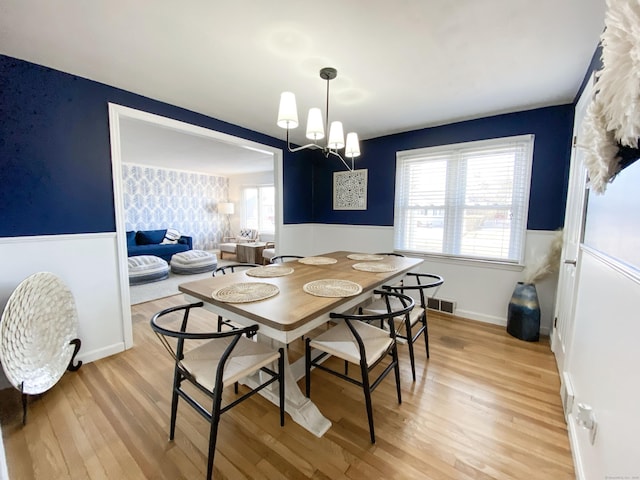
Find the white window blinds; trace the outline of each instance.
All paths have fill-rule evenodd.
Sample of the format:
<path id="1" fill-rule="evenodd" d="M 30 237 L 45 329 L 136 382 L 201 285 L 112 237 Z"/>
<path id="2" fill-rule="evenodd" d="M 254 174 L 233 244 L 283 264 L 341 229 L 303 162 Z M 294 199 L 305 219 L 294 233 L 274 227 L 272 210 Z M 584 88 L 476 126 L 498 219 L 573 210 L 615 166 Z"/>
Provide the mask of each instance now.
<path id="1" fill-rule="evenodd" d="M 527 220 L 533 146 L 533 135 L 520 136 L 398 152 L 397 157 L 394 229 L 396 250 L 412 253 L 422 253 L 507 262 L 522 263 Z"/>

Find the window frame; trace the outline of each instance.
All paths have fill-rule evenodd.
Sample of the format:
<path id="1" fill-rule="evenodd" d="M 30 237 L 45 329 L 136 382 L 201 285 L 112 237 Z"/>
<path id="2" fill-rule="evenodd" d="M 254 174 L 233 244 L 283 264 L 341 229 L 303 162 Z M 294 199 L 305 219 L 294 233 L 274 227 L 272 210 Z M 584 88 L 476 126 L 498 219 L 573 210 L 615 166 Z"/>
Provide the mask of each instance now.
<path id="1" fill-rule="evenodd" d="M 529 207 L 535 138 L 533 134 L 518 135 L 427 147 L 396 152 L 396 170 L 394 202 L 394 251 L 431 258 L 441 258 L 464 263 L 473 262 L 511 267 L 523 267 L 525 257 L 527 224 L 529 213 Z M 401 194 L 408 198 L 404 193 L 409 186 L 404 187 L 403 182 L 408 183 L 404 170 L 407 162 L 414 162 L 422 158 L 437 155 L 447 156 L 446 160 L 447 170 L 453 165 L 454 169 L 461 169 L 461 158 L 468 157 L 468 152 L 475 149 L 500 148 L 515 143 L 526 143 L 526 149 L 521 162 L 515 162 L 512 185 L 519 184 L 522 190 L 521 219 L 518 225 L 512 226 L 510 230 L 510 242 L 519 243 L 519 251 L 511 258 L 503 258 L 455 253 L 451 253 L 452 242 L 460 245 L 462 237 L 462 229 L 461 224 L 466 217 L 462 214 L 453 215 L 455 227 L 451 225 L 447 226 L 447 212 L 443 221 L 444 228 L 441 252 L 407 248 L 407 242 L 402 242 L 400 237 L 408 235 L 404 231 L 404 226 L 407 225 L 406 210 L 413 208 L 402 204 Z M 451 175 L 447 171 L 445 194 L 446 199 L 451 198 L 450 189 L 456 184 L 456 199 L 460 197 L 459 175 Z M 449 212 L 452 208 L 445 198 L 444 211 Z M 497 205 L 498 210 L 506 205 Z M 518 235 L 517 242 L 513 235 Z M 451 242 L 447 243 L 447 236 Z"/>
<path id="2" fill-rule="evenodd" d="M 258 230 L 259 234 L 274 235 L 276 230 L 275 213 L 277 204 L 275 184 L 248 184 L 246 185 L 242 185 L 240 189 L 240 194 L 242 210 L 242 225 L 246 228 L 255 228 Z M 260 197 L 261 199 L 261 189 L 269 188 L 273 189 L 273 197 L 274 201 L 273 205 L 274 211 L 274 215 L 273 230 L 264 230 L 260 224 L 260 221 L 262 217 Z M 256 190 L 257 198 L 256 206 L 257 208 L 257 218 L 258 224 L 254 227 L 248 225 L 248 212 L 246 196 L 245 195 L 246 191 L 252 189 Z"/>

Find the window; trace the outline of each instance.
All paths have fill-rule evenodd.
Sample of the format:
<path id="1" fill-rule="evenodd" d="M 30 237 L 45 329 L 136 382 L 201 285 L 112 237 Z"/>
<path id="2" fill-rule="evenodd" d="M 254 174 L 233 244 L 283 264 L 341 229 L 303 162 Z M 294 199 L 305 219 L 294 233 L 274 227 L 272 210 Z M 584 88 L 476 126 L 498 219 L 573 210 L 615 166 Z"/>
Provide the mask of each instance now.
<path id="1" fill-rule="evenodd" d="M 247 186 L 242 189 L 242 197 L 243 207 L 242 211 L 243 219 L 243 227 L 257 229 L 259 233 L 272 234 L 275 232 L 275 189 L 273 185 L 267 185 L 263 186 Z"/>
<path id="2" fill-rule="evenodd" d="M 400 152 L 397 156 L 394 237 L 395 249 L 401 251 L 515 263 L 523 262 L 533 146 L 533 134 Z"/>

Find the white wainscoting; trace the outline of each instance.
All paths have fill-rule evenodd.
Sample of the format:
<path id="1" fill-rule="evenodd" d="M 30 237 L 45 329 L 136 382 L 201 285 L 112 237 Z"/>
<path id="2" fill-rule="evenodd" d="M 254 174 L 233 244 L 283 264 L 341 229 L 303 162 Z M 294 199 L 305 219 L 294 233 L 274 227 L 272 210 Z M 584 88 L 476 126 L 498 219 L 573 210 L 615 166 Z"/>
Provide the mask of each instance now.
<path id="1" fill-rule="evenodd" d="M 83 342 L 77 358 L 86 363 L 125 350 L 125 326 L 131 323 L 130 309 L 127 298 L 122 298 L 116 251 L 116 233 L 62 235 L 0 238 L 0 258 L 2 258 L 3 272 L 0 278 L 0 308 L 4 308 L 11 294 L 20 283 L 33 273 L 44 271 L 53 273 L 62 279 L 72 292 L 76 303 L 79 320 L 78 336 Z"/>
<path id="2" fill-rule="evenodd" d="M 516 283 L 522 280 L 522 268 L 518 267 L 428 258 L 421 267 L 420 271 L 437 273 L 445 277 L 445 283 L 438 292 L 438 297 L 456 302 L 456 314 L 466 318 L 506 326 L 507 308 Z M 276 250 L 278 255 L 285 254 L 314 255 L 339 250 L 359 251 L 372 253 L 393 251 L 393 227 L 314 224 L 283 225 Z M 556 274 L 536 284 L 541 308 L 541 334 L 548 335 L 551 329 L 555 300 L 557 281 Z M 554 238 L 555 232 L 549 231 L 527 231 L 525 259 L 528 261 L 546 253 Z"/>
<path id="3" fill-rule="evenodd" d="M 567 419 L 577 476 L 581 480 L 591 480 L 611 478 L 631 479 L 640 477 L 640 458 L 638 454 L 638 432 L 640 428 L 640 416 L 638 412 L 638 399 L 640 395 L 640 375 L 637 368 L 640 363 L 638 305 L 640 294 L 640 272 L 588 248 L 582 248 L 577 280 L 579 285 L 576 301 L 574 333 L 565 365 L 575 394 L 573 408 Z M 591 444 L 588 430 L 578 425 L 576 419 L 578 402 L 592 407 L 597 425 L 595 443 Z"/>

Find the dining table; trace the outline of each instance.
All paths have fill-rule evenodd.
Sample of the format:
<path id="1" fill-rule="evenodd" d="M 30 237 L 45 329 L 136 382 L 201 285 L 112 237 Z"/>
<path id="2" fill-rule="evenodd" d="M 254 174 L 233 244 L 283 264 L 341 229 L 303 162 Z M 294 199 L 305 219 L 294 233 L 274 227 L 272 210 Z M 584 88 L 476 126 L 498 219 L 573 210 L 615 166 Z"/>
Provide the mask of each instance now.
<path id="1" fill-rule="evenodd" d="M 330 312 L 348 312 L 367 302 L 371 297 L 373 291 L 383 285 L 396 283 L 409 271 L 419 266 L 424 260 L 416 258 L 381 255 L 347 251 L 335 251 L 283 263 L 239 271 L 232 273 L 180 284 L 179 289 L 189 301 L 202 301 L 206 309 L 242 326 L 259 324 L 257 340 L 268 344 L 274 348 L 285 346 L 309 333 L 329 321 Z M 304 356 L 291 363 L 285 350 L 285 409 L 294 421 L 317 436 L 323 436 L 332 424 L 299 388 L 297 381 L 305 375 Z M 259 392 L 272 402 L 278 405 L 279 400 L 277 388 L 267 389 Z M 248 377 L 242 382 L 250 386 L 258 384 L 258 380 Z"/>

